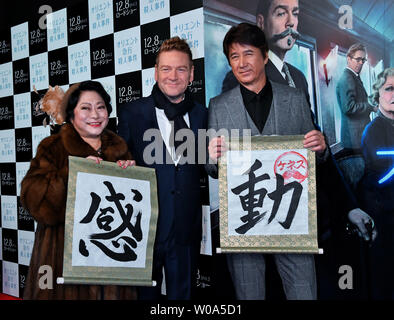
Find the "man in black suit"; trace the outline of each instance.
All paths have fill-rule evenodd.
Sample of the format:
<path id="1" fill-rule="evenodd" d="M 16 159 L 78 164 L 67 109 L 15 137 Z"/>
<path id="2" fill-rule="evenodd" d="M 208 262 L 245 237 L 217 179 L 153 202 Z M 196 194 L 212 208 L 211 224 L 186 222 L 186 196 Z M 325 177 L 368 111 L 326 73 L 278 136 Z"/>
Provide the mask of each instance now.
<path id="1" fill-rule="evenodd" d="M 366 47 L 359 43 L 352 45 L 347 52 L 347 65 L 337 84 L 336 93 L 339 106 L 342 114 L 341 121 L 341 143 L 344 148 L 351 149 L 356 153 L 360 153 L 361 140 L 364 129 L 370 121 L 370 112 L 377 112 L 377 108 L 368 103 L 368 96 L 366 91 L 360 78 L 360 73 L 366 60 Z"/>
<path id="2" fill-rule="evenodd" d="M 202 224 L 200 181 L 204 168 L 198 161 L 197 137 L 199 129 L 207 129 L 207 109 L 194 100 L 188 86 L 194 78 L 194 69 L 191 51 L 186 40 L 174 37 L 163 42 L 157 55 L 155 69 L 155 84 L 152 90 L 152 94 L 122 106 L 119 117 L 118 134 L 125 139 L 137 165 L 156 169 L 159 212 L 154 250 L 152 276 L 159 286 L 153 287 L 138 287 L 139 300 L 159 300 L 164 269 L 167 298 L 171 300 L 188 300 L 193 297 L 197 268 L 197 261 L 200 247 Z M 182 148 L 186 144 L 197 152 L 187 151 L 183 152 Z M 178 138 L 183 138 L 184 134 L 188 140 L 181 143 Z"/>

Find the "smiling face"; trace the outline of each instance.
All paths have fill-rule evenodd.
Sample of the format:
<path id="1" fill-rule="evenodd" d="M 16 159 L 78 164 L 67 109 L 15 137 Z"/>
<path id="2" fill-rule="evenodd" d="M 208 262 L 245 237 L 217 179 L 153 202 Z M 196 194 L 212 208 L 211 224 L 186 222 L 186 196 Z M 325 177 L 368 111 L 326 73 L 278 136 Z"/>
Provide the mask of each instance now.
<path id="1" fill-rule="evenodd" d="M 379 93 L 379 108 L 382 113 L 387 117 L 391 119 L 394 119 L 394 76 L 388 76 L 386 81 L 384 85 L 380 88 Z"/>
<path id="2" fill-rule="evenodd" d="M 265 65 L 268 61 L 268 53 L 265 58 L 264 58 L 260 49 L 251 45 L 242 44 L 238 43 L 234 43 L 230 45 L 229 52 L 229 59 L 230 65 L 235 76 L 240 83 L 249 90 L 254 92 L 258 94 L 265 85 L 266 81 L 265 69 Z"/>
<path id="3" fill-rule="evenodd" d="M 93 91 L 82 91 L 79 98 L 78 102 L 74 110 L 74 118 L 70 120 L 75 129 L 83 139 L 95 139 L 99 138 L 102 132 L 108 124 L 109 118 L 108 112 L 105 103 L 103 99 L 97 92 Z"/>
<path id="4" fill-rule="evenodd" d="M 160 52 L 158 62 L 155 67 L 155 79 L 162 93 L 173 103 L 178 103 L 182 101 L 185 92 L 189 83 L 193 81 L 194 73 L 194 68 L 190 59 L 186 53 L 176 50 L 169 51 Z"/>
<path id="5" fill-rule="evenodd" d="M 272 40 L 274 36 L 280 34 L 290 28 L 297 31 L 298 24 L 299 6 L 298 0 L 274 0 L 270 6 L 266 17 L 263 17 L 260 13 L 257 17 L 257 24 L 264 32 L 270 48 L 274 52 L 280 56 L 284 55 L 289 50 L 294 46 L 295 39 L 289 35 L 276 41 Z M 288 42 L 289 38 L 291 42 Z"/>

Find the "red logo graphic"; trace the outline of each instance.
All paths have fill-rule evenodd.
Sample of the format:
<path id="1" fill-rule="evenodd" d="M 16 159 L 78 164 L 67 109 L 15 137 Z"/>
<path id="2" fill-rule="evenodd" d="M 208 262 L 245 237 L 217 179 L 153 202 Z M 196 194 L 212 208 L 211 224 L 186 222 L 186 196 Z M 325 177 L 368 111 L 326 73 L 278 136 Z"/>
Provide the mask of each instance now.
<path id="1" fill-rule="evenodd" d="M 308 176 L 308 163 L 304 156 L 297 152 L 293 151 L 288 151 L 279 156 L 276 160 L 274 166 L 274 173 L 282 175 L 286 184 L 295 181 L 302 183 Z"/>

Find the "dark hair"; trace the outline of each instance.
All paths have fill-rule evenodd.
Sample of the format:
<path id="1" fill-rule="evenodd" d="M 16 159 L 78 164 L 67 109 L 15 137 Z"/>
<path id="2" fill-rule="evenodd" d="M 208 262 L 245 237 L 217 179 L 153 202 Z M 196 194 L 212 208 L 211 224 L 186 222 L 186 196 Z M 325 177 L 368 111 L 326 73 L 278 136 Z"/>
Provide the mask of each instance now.
<path id="1" fill-rule="evenodd" d="M 274 0 L 260 0 L 257 8 L 256 15 L 261 14 L 266 20 L 267 18 L 269 9 L 271 5 Z"/>
<path id="2" fill-rule="evenodd" d="M 245 45 L 250 45 L 260 49 L 262 54 L 263 58 L 266 58 L 268 50 L 268 46 L 263 32 L 258 26 L 247 23 L 240 23 L 240 24 L 231 28 L 227 33 L 223 41 L 223 51 L 229 63 L 229 53 L 230 47 L 233 43 L 237 43 Z"/>
<path id="3" fill-rule="evenodd" d="M 109 95 L 104 88 L 101 83 L 97 81 L 93 81 L 89 80 L 90 81 L 85 81 L 74 85 L 70 87 L 66 94 L 67 101 L 66 104 L 66 122 L 70 124 L 70 120 L 74 118 L 74 110 L 79 100 L 81 93 L 85 91 L 93 91 L 97 93 L 101 96 L 104 102 L 109 116 L 112 111 L 112 107 L 110 103 L 111 99 Z"/>
<path id="4" fill-rule="evenodd" d="M 177 36 L 176 36 L 169 39 L 165 40 L 162 44 L 156 57 L 156 64 L 160 63 L 159 62 L 159 57 L 162 52 L 166 52 L 175 50 L 178 51 L 182 52 L 188 55 L 190 61 L 190 65 L 192 65 L 193 64 L 192 53 L 190 48 L 186 40 L 182 39 Z"/>

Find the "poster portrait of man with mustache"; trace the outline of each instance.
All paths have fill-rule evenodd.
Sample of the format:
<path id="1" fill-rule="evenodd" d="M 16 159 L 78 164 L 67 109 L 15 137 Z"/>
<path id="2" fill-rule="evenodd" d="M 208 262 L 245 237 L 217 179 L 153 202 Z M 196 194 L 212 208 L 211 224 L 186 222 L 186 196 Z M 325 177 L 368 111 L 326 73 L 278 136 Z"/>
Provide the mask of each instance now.
<path id="1" fill-rule="evenodd" d="M 268 77 L 273 81 L 289 85 L 300 89 L 304 92 L 308 102 L 309 102 L 308 84 L 304 75 L 300 70 L 288 63 L 283 62 L 287 51 L 291 50 L 296 42 L 301 36 L 297 29 L 298 25 L 299 7 L 299 0 L 269 0 L 267 1 L 260 1 L 257 9 L 256 20 L 257 25 L 263 30 L 267 39 L 269 47 L 269 61 L 266 67 Z"/>
<path id="2" fill-rule="evenodd" d="M 298 25 L 299 5 L 299 0 L 260 0 L 256 12 L 256 23 L 259 28 L 263 30 L 267 40 L 269 48 L 268 54 L 269 58 L 266 68 L 267 77 L 272 81 L 292 86 L 302 90 L 309 101 L 308 85 L 305 77 L 301 71 L 290 64 L 284 62 L 286 52 L 292 49 L 296 41 L 301 36 L 297 29 Z M 238 82 L 230 72 L 226 77 L 223 83 L 222 92 L 226 91 L 236 86 Z"/>

